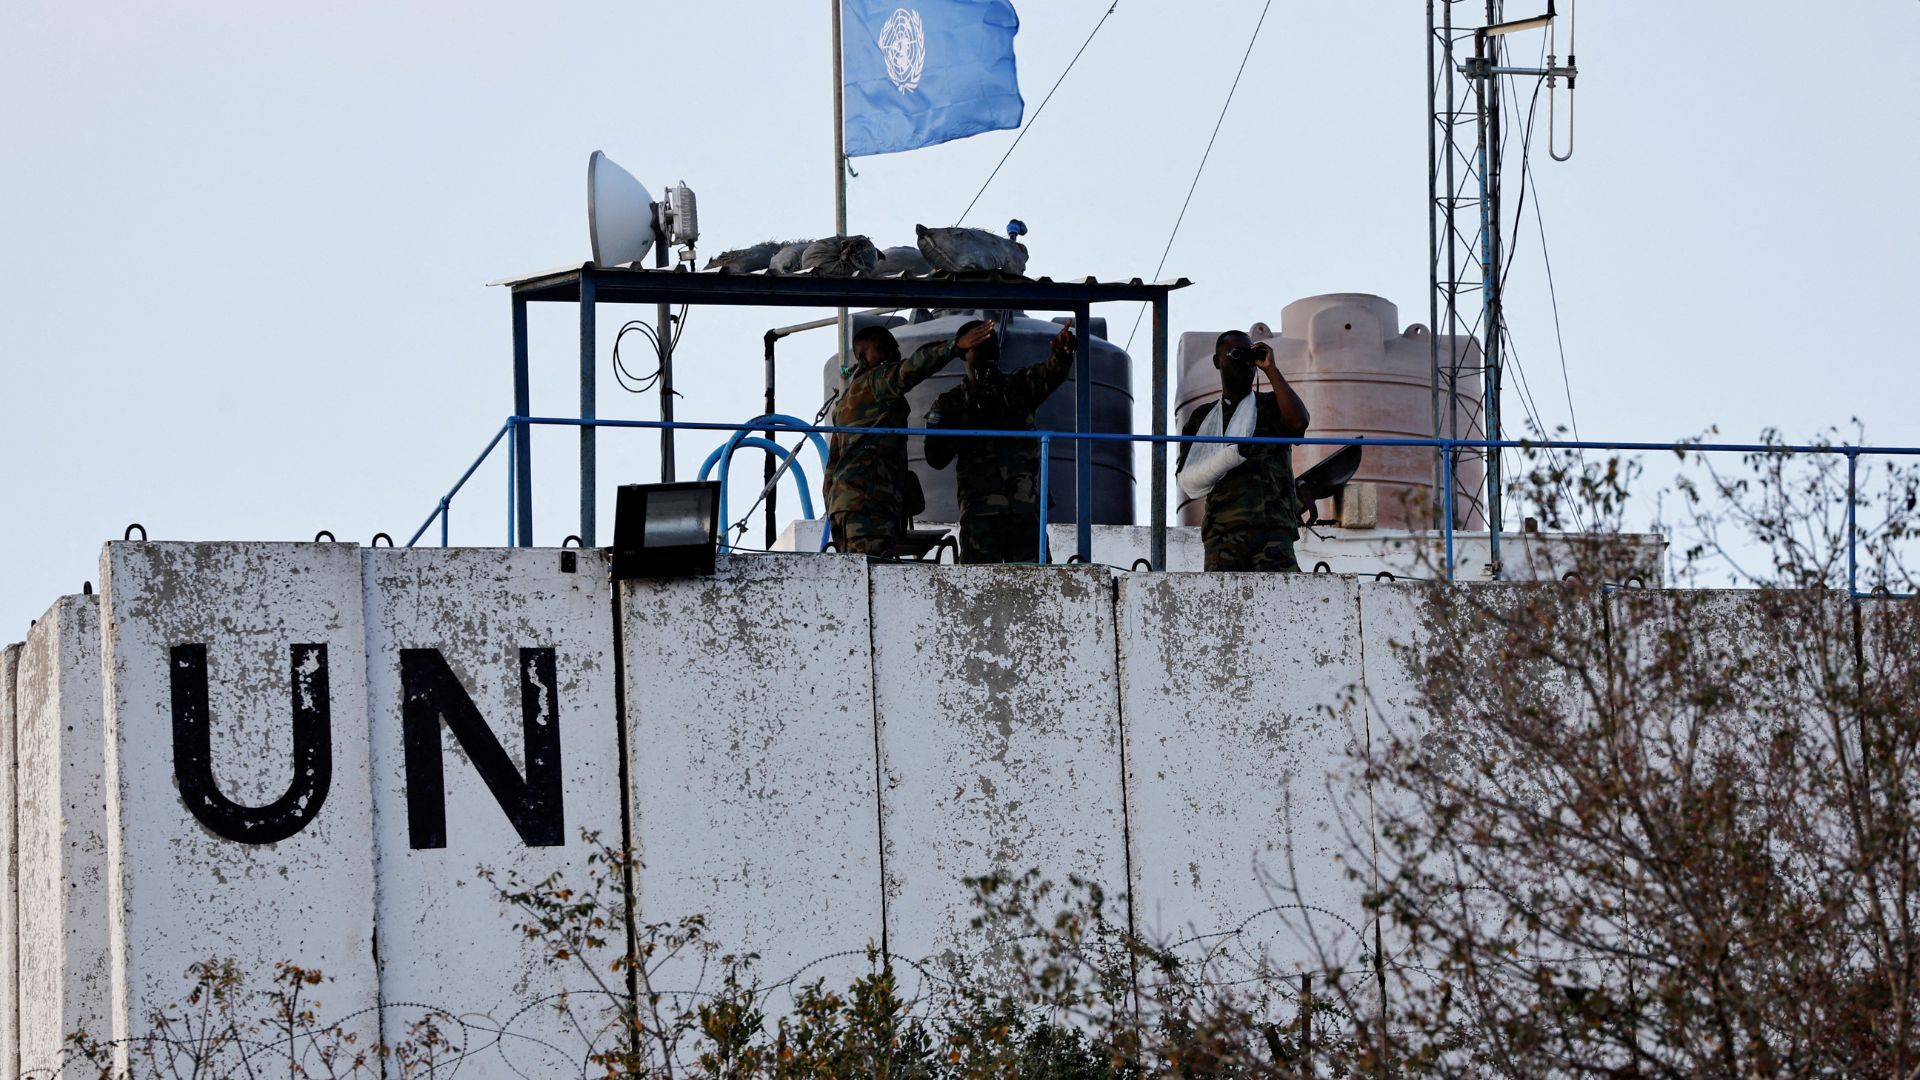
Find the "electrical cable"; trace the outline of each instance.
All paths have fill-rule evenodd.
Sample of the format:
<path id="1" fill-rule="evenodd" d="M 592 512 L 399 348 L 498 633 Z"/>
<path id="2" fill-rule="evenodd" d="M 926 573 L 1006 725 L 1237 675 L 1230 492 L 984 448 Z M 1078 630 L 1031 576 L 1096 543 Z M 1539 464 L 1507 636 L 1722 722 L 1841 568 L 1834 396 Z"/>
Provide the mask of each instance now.
<path id="1" fill-rule="evenodd" d="M 664 374 L 664 363 L 659 360 L 663 352 L 657 331 L 652 325 L 642 320 L 630 320 L 622 326 L 616 335 L 612 351 L 612 365 L 616 381 L 623 390 L 636 394 L 649 392 L 656 388 Z M 652 346 L 656 355 L 656 369 L 644 376 L 637 375 L 626 366 L 621 357 L 621 346 L 624 338 L 629 332 L 640 333 Z M 683 305 L 680 315 L 670 317 L 677 325 L 666 353 L 676 350 L 686 323 L 687 306 Z M 675 389 L 672 396 L 685 397 Z"/>
<path id="2" fill-rule="evenodd" d="M 1536 188 L 1533 202 L 1536 220 L 1542 247 L 1542 255 L 1549 292 L 1564 389 L 1569 412 L 1570 425 L 1576 441 L 1581 439 L 1571 391 L 1559 310 L 1549 251 L 1544 231 L 1544 223 L 1541 217 L 1540 202 Z M 1531 186 L 1535 184 L 1529 173 L 1522 177 Z"/>
<path id="3" fill-rule="evenodd" d="M 612 351 L 612 366 L 616 381 L 622 389 L 632 393 L 643 393 L 652 389 L 658 382 L 663 373 L 663 367 L 657 364 L 653 372 L 644 376 L 637 376 L 627 368 L 621 357 L 621 349 L 624 338 L 629 332 L 638 332 L 654 346 L 657 358 L 660 352 L 658 337 L 653 327 L 640 320 L 630 320 L 622 326 L 616 335 Z"/>
<path id="4" fill-rule="evenodd" d="M 1543 436 L 1547 435 L 1544 423 L 1541 419 L 1523 370 L 1518 361 L 1518 355 L 1510 331 L 1503 327 L 1501 332 L 1503 341 L 1513 362 L 1513 368 L 1517 377 L 1523 405 L 1534 426 Z M 1579 501 L 1573 497 L 1572 491 L 1563 479 L 1556 481 L 1573 518 L 1576 529 L 1581 532 L 1587 531 Z M 1545 448 L 1549 458 L 1557 470 L 1560 466 L 1559 454 L 1551 448 Z"/>
<path id="5" fill-rule="evenodd" d="M 1153 275 L 1153 280 L 1159 280 L 1167 260 L 1218 136 L 1271 6 L 1272 0 L 1266 0 L 1216 121 L 1177 218 Z M 1147 306 L 1144 302 L 1140 307 L 1124 348 L 1129 352 Z"/>
<path id="6" fill-rule="evenodd" d="M 1521 139 L 1521 179 L 1519 200 L 1516 204 L 1512 234 L 1517 239 L 1529 189 L 1535 192 L 1534 206 L 1537 219 L 1539 215 L 1537 185 L 1531 179 L 1531 142 L 1534 132 L 1540 95 L 1546 79 L 1540 77 L 1536 81 Z M 1548 432 L 1529 385 L 1509 328 L 1503 318 L 1496 330 L 1507 351 L 1507 357 L 1517 378 L 1523 408 L 1534 427 L 1544 437 Z M 1584 532 L 1585 526 L 1579 504 L 1563 479 L 1558 484 L 1579 529 Z M 1518 243 L 1509 247 L 1499 280 L 1502 295 L 1517 256 Z M 1548 449 L 1548 456 L 1557 472 L 1561 468 L 1559 452 Z M 1505 97 L 1509 91 L 1509 83 L 1498 83 L 1495 91 Z M 1584 469 L 1584 455 L 1576 455 Z M 1517 96 L 1512 102 L 1517 113 Z M 1542 44 L 1542 63 L 1546 55 Z"/>
<path id="7" fill-rule="evenodd" d="M 1545 84 L 1545 76 L 1538 76 L 1536 80 L 1522 132 L 1521 149 L 1521 181 L 1519 199 L 1515 206 L 1513 227 L 1506 235 L 1517 237 L 1521 218 L 1524 212 L 1528 187 L 1527 179 L 1530 175 L 1531 145 L 1541 92 Z M 1495 77 L 1495 92 L 1518 115 L 1517 96 L 1511 90 L 1511 80 L 1517 76 L 1508 75 L 1505 81 Z M 1517 255 L 1517 244 L 1510 244 L 1505 254 L 1505 260 L 1498 273 L 1502 294 Z M 1545 46 L 1543 41 L 1540 63 L 1544 64 Z M 1504 156 L 1505 146 L 1504 141 L 1498 149 Z"/>
<path id="8" fill-rule="evenodd" d="M 955 227 L 962 224 L 1026 134 L 1038 118 L 1106 21 L 1117 8 L 1119 0 L 1114 1 L 1101 17 L 1040 104 L 1022 126 L 1013 141 L 962 213 L 954 222 Z"/>
<path id="9" fill-rule="evenodd" d="M 1568 407 L 1569 425 L 1576 441 L 1581 439 L 1571 386 L 1561 321 L 1557 299 L 1557 289 L 1555 285 L 1536 180 L 1523 161 L 1522 184 L 1534 194 L 1532 201 L 1550 299 L 1550 307 L 1553 318 L 1556 344 L 1565 400 Z M 1586 463 L 1584 450 L 1577 449 L 1571 452 L 1584 471 Z M 1544 429 L 1544 425 L 1539 422 L 1536 408 L 1536 423 Z"/>

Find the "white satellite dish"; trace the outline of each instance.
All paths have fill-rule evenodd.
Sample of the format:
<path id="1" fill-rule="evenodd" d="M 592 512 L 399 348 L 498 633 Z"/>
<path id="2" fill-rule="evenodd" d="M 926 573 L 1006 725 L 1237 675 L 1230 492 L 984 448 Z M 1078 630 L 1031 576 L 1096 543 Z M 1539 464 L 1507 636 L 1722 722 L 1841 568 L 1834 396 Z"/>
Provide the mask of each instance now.
<path id="1" fill-rule="evenodd" d="M 655 203 L 647 189 L 629 172 L 597 150 L 590 157 L 588 181 L 588 210 L 593 262 L 600 266 L 616 266 L 637 262 L 646 256 L 654 241 Z"/>

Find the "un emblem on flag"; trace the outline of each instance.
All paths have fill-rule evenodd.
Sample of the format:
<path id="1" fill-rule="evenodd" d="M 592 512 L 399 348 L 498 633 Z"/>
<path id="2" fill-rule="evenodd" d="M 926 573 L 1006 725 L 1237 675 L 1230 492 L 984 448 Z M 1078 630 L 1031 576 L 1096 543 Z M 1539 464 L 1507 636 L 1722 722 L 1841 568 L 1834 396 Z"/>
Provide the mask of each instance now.
<path id="1" fill-rule="evenodd" d="M 878 42 L 884 58 L 888 76 L 899 91 L 903 93 L 914 91 L 920 82 L 925 66 L 925 37 L 922 21 L 918 12 L 912 9 L 900 8 L 895 10 L 883 27 Z"/>

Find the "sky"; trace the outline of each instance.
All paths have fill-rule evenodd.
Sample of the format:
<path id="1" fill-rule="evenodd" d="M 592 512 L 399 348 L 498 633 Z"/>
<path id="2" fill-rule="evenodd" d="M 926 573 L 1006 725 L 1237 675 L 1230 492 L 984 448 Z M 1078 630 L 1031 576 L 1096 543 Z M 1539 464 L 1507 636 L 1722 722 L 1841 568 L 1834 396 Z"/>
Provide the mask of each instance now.
<path id="1" fill-rule="evenodd" d="M 0 640 L 16 640 L 55 597 L 96 578 L 100 545 L 137 520 L 157 539 L 311 539 L 320 529 L 362 544 L 383 530 L 405 543 L 511 409 L 509 301 L 489 280 L 588 259 L 583 173 L 600 148 L 654 189 L 685 179 L 699 194 L 704 251 L 833 231 L 829 0 L 533 5 L 476 0 L 346 0 L 330 4 L 12 0 L 0 46 L 0 460 L 6 465 L 0 551 Z M 1920 384 L 1904 314 L 1919 291 L 1920 1 L 1866 0 L 1812 14 L 1803 4 L 1578 3 L 1577 144 L 1567 164 L 1534 155 L 1539 221 L 1523 214 L 1506 298 L 1513 341 L 1543 423 L 1619 440 L 1815 433 L 1859 420 L 1870 443 L 1920 444 Z M 1195 280 L 1171 305 L 1174 333 L 1273 323 L 1290 300 L 1325 292 L 1374 292 L 1399 304 L 1402 324 L 1427 321 L 1425 5 L 1414 0 L 1274 0 L 1164 273 Z M 1024 0 L 1016 49 L 1031 127 L 967 222 L 992 228 L 1017 215 L 1031 226 L 1032 274 L 1151 277 L 1264 0 L 1122 0 L 1039 118 L 1034 111 L 1112 0 Z M 912 242 L 914 224 L 951 225 L 1015 137 L 1011 131 L 854 163 L 850 226 L 883 244 Z M 680 419 L 738 422 L 760 412 L 761 335 L 806 311 L 693 311 L 676 359 Z M 536 540 L 553 544 L 576 529 L 571 431 L 536 436 Z M 573 311 L 552 307 L 533 318 L 535 413 L 574 409 Z M 504 543 L 504 472 L 497 454 L 452 504 L 454 543 Z M 785 342 L 782 405 L 811 416 L 830 335 Z M 657 477 L 656 435 L 611 432 L 600 449 L 602 488 Z M 602 368 L 600 415 L 652 419 L 658 403 L 622 392 Z M 1549 244 L 1564 370 L 1541 250 Z M 683 440 L 681 472 L 694 469 L 707 443 Z M 602 364 L 622 312 L 602 313 Z M 1110 308 L 1117 339 L 1135 312 Z"/>

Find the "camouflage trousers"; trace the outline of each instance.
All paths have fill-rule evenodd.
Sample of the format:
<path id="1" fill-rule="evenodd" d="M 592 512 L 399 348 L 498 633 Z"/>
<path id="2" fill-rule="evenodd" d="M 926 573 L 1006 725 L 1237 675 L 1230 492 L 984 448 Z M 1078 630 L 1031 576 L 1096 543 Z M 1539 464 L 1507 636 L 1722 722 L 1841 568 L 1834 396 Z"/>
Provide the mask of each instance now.
<path id="1" fill-rule="evenodd" d="M 1207 531 L 1203 536 L 1205 552 L 1205 570 L 1211 572 L 1298 572 L 1300 568 L 1294 552 L 1294 534 L 1258 526 L 1246 526 Z"/>
<path id="2" fill-rule="evenodd" d="M 960 561 L 964 564 L 1031 563 L 1036 561 L 1038 553 L 1038 513 L 1010 513 L 971 517 L 962 521 L 959 536 Z"/>
<path id="3" fill-rule="evenodd" d="M 832 540 L 839 552 L 863 554 L 881 558 L 896 558 L 899 539 L 903 531 L 902 524 L 896 519 L 881 515 L 849 513 L 830 514 Z"/>

